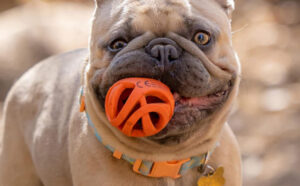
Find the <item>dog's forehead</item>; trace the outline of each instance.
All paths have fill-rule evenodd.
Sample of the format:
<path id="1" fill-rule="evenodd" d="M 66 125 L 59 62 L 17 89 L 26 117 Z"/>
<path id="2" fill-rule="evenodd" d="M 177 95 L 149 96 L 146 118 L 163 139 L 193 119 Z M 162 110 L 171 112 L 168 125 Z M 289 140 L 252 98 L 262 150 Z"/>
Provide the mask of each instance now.
<path id="1" fill-rule="evenodd" d="M 226 26 L 227 17 L 218 4 L 213 0 L 135 0 L 132 5 L 128 5 L 129 9 L 132 9 L 131 16 L 131 23 L 134 28 L 140 31 L 151 31 L 154 33 L 159 34 L 168 32 L 173 31 L 175 32 L 184 27 L 184 24 L 187 19 L 195 19 L 199 16 L 210 19 L 215 23 L 220 25 L 222 27 L 225 22 Z M 218 17 L 222 17 L 221 19 L 216 17 L 216 15 L 220 15 Z"/>
<path id="2" fill-rule="evenodd" d="M 184 18 L 191 13 L 191 9 L 190 4 L 188 0 L 127 0 L 122 4 L 119 10 L 122 12 L 123 19 L 130 20 L 130 24 L 133 28 L 139 32 L 151 31 L 154 33 L 158 34 L 177 30 L 184 22 Z"/>
<path id="3" fill-rule="evenodd" d="M 92 38 L 98 38 L 101 36 L 101 41 L 106 42 L 115 37 L 120 37 L 127 35 L 134 37 L 146 32 L 150 32 L 158 36 L 163 36 L 169 32 L 173 32 L 182 34 L 191 33 L 190 28 L 194 27 L 189 23 L 198 24 L 203 24 L 210 25 L 210 27 L 217 28 L 223 35 L 230 35 L 230 27 L 229 20 L 225 12 L 217 1 L 213 0 L 106 0 L 98 8 L 96 12 L 93 27 Z"/>
<path id="4" fill-rule="evenodd" d="M 132 30 L 133 29 L 141 33 L 149 31 L 156 34 L 161 34 L 169 32 L 175 32 L 183 28 L 185 23 L 186 19 L 191 19 L 199 16 L 215 19 L 217 14 L 222 14 L 224 17 L 223 22 L 226 21 L 226 15 L 219 6 L 214 0 L 117 0 L 111 1 L 112 5 L 108 9 L 111 9 L 108 15 L 107 13 L 97 16 L 96 19 L 103 19 L 99 22 L 109 22 L 110 28 L 112 31 L 124 25 L 130 25 Z M 108 11 L 103 9 L 98 12 L 106 12 Z M 217 18 L 217 22 L 222 22 L 221 19 Z M 113 23 L 107 20 L 109 19 L 115 23 Z M 117 23 L 113 21 L 118 20 Z M 103 24 L 100 25 L 104 26 Z"/>

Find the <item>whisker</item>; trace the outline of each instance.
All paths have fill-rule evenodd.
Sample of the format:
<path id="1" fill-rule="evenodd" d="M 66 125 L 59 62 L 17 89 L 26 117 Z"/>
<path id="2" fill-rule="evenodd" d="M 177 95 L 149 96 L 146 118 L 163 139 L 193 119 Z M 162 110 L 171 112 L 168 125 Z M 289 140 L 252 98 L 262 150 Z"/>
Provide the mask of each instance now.
<path id="1" fill-rule="evenodd" d="M 249 26 L 249 24 L 245 24 L 244 26 L 234 31 L 232 31 L 233 36 L 236 32 L 237 33 L 243 31 L 245 29 L 247 29 L 245 28 Z"/>

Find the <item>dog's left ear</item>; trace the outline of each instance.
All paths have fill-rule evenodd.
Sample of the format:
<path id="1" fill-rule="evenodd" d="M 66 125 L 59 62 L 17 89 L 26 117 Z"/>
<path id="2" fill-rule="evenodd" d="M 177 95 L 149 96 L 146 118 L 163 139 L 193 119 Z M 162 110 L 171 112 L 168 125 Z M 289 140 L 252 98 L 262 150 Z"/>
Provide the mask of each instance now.
<path id="1" fill-rule="evenodd" d="M 214 1 L 218 2 L 225 11 L 229 17 L 230 19 L 232 14 L 232 13 L 235 7 L 235 5 L 234 0 L 216 0 Z"/>

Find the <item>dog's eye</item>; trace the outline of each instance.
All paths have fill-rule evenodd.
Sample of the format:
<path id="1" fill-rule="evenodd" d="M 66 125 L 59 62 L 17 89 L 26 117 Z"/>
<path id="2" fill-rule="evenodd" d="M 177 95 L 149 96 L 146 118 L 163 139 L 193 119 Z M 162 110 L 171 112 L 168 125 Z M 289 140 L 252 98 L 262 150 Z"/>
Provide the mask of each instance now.
<path id="1" fill-rule="evenodd" d="M 209 44 L 210 40 L 211 42 L 211 38 L 210 34 L 206 33 L 208 32 L 201 31 L 197 33 L 196 33 L 194 37 L 194 42 L 199 45 L 205 45 Z"/>
<path id="2" fill-rule="evenodd" d="M 116 39 L 118 40 L 113 40 L 115 41 L 111 42 L 108 48 L 109 50 L 113 52 L 117 52 L 121 50 L 127 46 L 127 42 L 125 40 L 121 39 Z"/>

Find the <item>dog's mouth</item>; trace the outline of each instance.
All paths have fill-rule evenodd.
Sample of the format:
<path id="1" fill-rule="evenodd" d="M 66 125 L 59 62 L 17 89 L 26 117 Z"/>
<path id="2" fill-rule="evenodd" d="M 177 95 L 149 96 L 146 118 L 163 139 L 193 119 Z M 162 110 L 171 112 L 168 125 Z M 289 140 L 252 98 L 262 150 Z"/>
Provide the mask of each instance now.
<path id="1" fill-rule="evenodd" d="M 176 91 L 173 86 L 169 86 L 173 95 L 175 102 L 174 114 L 173 115 L 167 126 L 158 133 L 152 136 L 146 137 L 148 139 L 154 142 L 161 144 L 170 145 L 174 144 L 175 145 L 185 141 L 187 139 L 196 131 L 201 130 L 205 125 L 210 123 L 213 118 L 214 113 L 218 112 L 222 107 L 227 100 L 234 86 L 235 79 L 233 75 L 232 79 L 226 82 L 222 83 L 224 85 L 218 86 L 221 88 L 216 88 L 205 95 L 192 97 L 188 97 L 184 96 Z M 98 86 L 94 86 L 99 99 L 101 105 L 104 107 L 105 98 L 107 91 L 104 95 L 96 90 L 101 90 Z M 158 114 L 152 115 L 154 114 L 150 115 L 152 121 L 158 121 Z M 168 83 L 161 80 L 164 84 L 168 85 Z M 122 77 L 124 78 L 117 79 L 117 81 L 122 79 L 128 77 Z M 147 100 L 147 102 L 151 103 L 151 100 Z M 130 76 L 133 77 L 140 77 L 138 76 Z M 135 126 L 142 126 L 139 124 Z"/>
<path id="2" fill-rule="evenodd" d="M 124 78 L 137 77 L 151 78 L 159 80 L 170 88 L 171 92 L 173 95 L 175 102 L 174 114 L 168 124 L 158 133 L 152 136 L 146 137 L 148 139 L 159 144 L 171 145 L 173 144 L 175 145 L 183 142 L 193 135 L 193 133 L 200 130 L 210 122 L 214 117 L 214 113 L 217 113 L 222 107 L 227 100 L 233 88 L 235 80 L 234 74 L 231 79 L 232 80 L 222 81 L 216 86 L 208 86 L 203 88 L 199 87 L 199 94 L 204 94 L 200 96 L 194 96 L 188 97 L 187 89 L 198 91 L 193 85 L 189 86 L 189 84 L 184 84 L 183 88 L 182 84 L 175 84 L 163 78 L 151 77 L 147 75 L 129 75 L 119 76 L 112 81 L 110 81 L 110 84 L 103 84 L 106 86 L 99 86 L 99 83 L 95 83 L 94 86 L 97 95 L 101 105 L 104 107 L 105 98 L 108 91 L 100 92 L 106 89 L 102 87 L 109 87 L 116 82 Z M 150 116 L 152 121 L 158 121 L 158 115 L 152 115 Z M 150 103 L 151 103 L 151 100 L 146 101 Z M 143 126 L 139 124 L 135 126 Z M 207 92 L 206 94 L 203 92 Z"/>
<path id="3" fill-rule="evenodd" d="M 162 131 L 155 135 L 147 138 L 158 143 L 163 144 L 168 144 L 172 143 L 177 144 L 184 140 L 194 131 L 199 129 L 203 125 L 209 121 L 210 117 L 222 107 L 226 101 L 232 89 L 233 85 L 232 81 L 229 81 L 225 86 L 218 90 L 213 93 L 204 96 L 196 97 L 185 97 L 180 95 L 176 92 L 173 93 L 175 104 L 174 114 L 172 118 L 166 127 Z"/>
<path id="4" fill-rule="evenodd" d="M 230 90 L 231 84 L 231 82 L 228 83 L 228 84 L 221 89 L 211 94 L 204 96 L 196 97 L 192 97 L 190 98 L 181 96 L 176 92 L 173 93 L 174 98 L 175 102 L 175 107 L 182 106 L 196 107 L 200 109 L 208 109 L 213 108 L 223 102 L 228 95 Z"/>
<path id="5" fill-rule="evenodd" d="M 225 83 L 214 90 L 208 91 L 211 92 L 205 95 L 193 97 L 187 97 L 182 95 L 175 90 L 174 87 L 170 86 L 171 91 L 173 95 L 175 102 L 174 114 L 173 115 L 167 126 L 158 133 L 152 136 L 147 137 L 147 139 L 160 144 L 170 145 L 174 144 L 175 145 L 180 143 L 184 141 L 192 135 L 196 131 L 201 130 L 205 124 L 209 124 L 215 113 L 222 108 L 222 107 L 227 100 L 233 88 L 234 84 L 234 75 L 233 78 Z M 95 85 L 95 89 L 101 104 L 104 108 L 104 105 L 106 94 L 102 95 L 96 90 L 101 90 Z M 150 115 L 152 121 L 158 121 L 158 114 Z M 162 83 L 169 84 L 162 80 Z M 150 104 L 152 100 L 147 100 Z M 142 126 L 139 124 L 135 126 Z M 130 77 L 136 77 L 135 75 Z"/>

